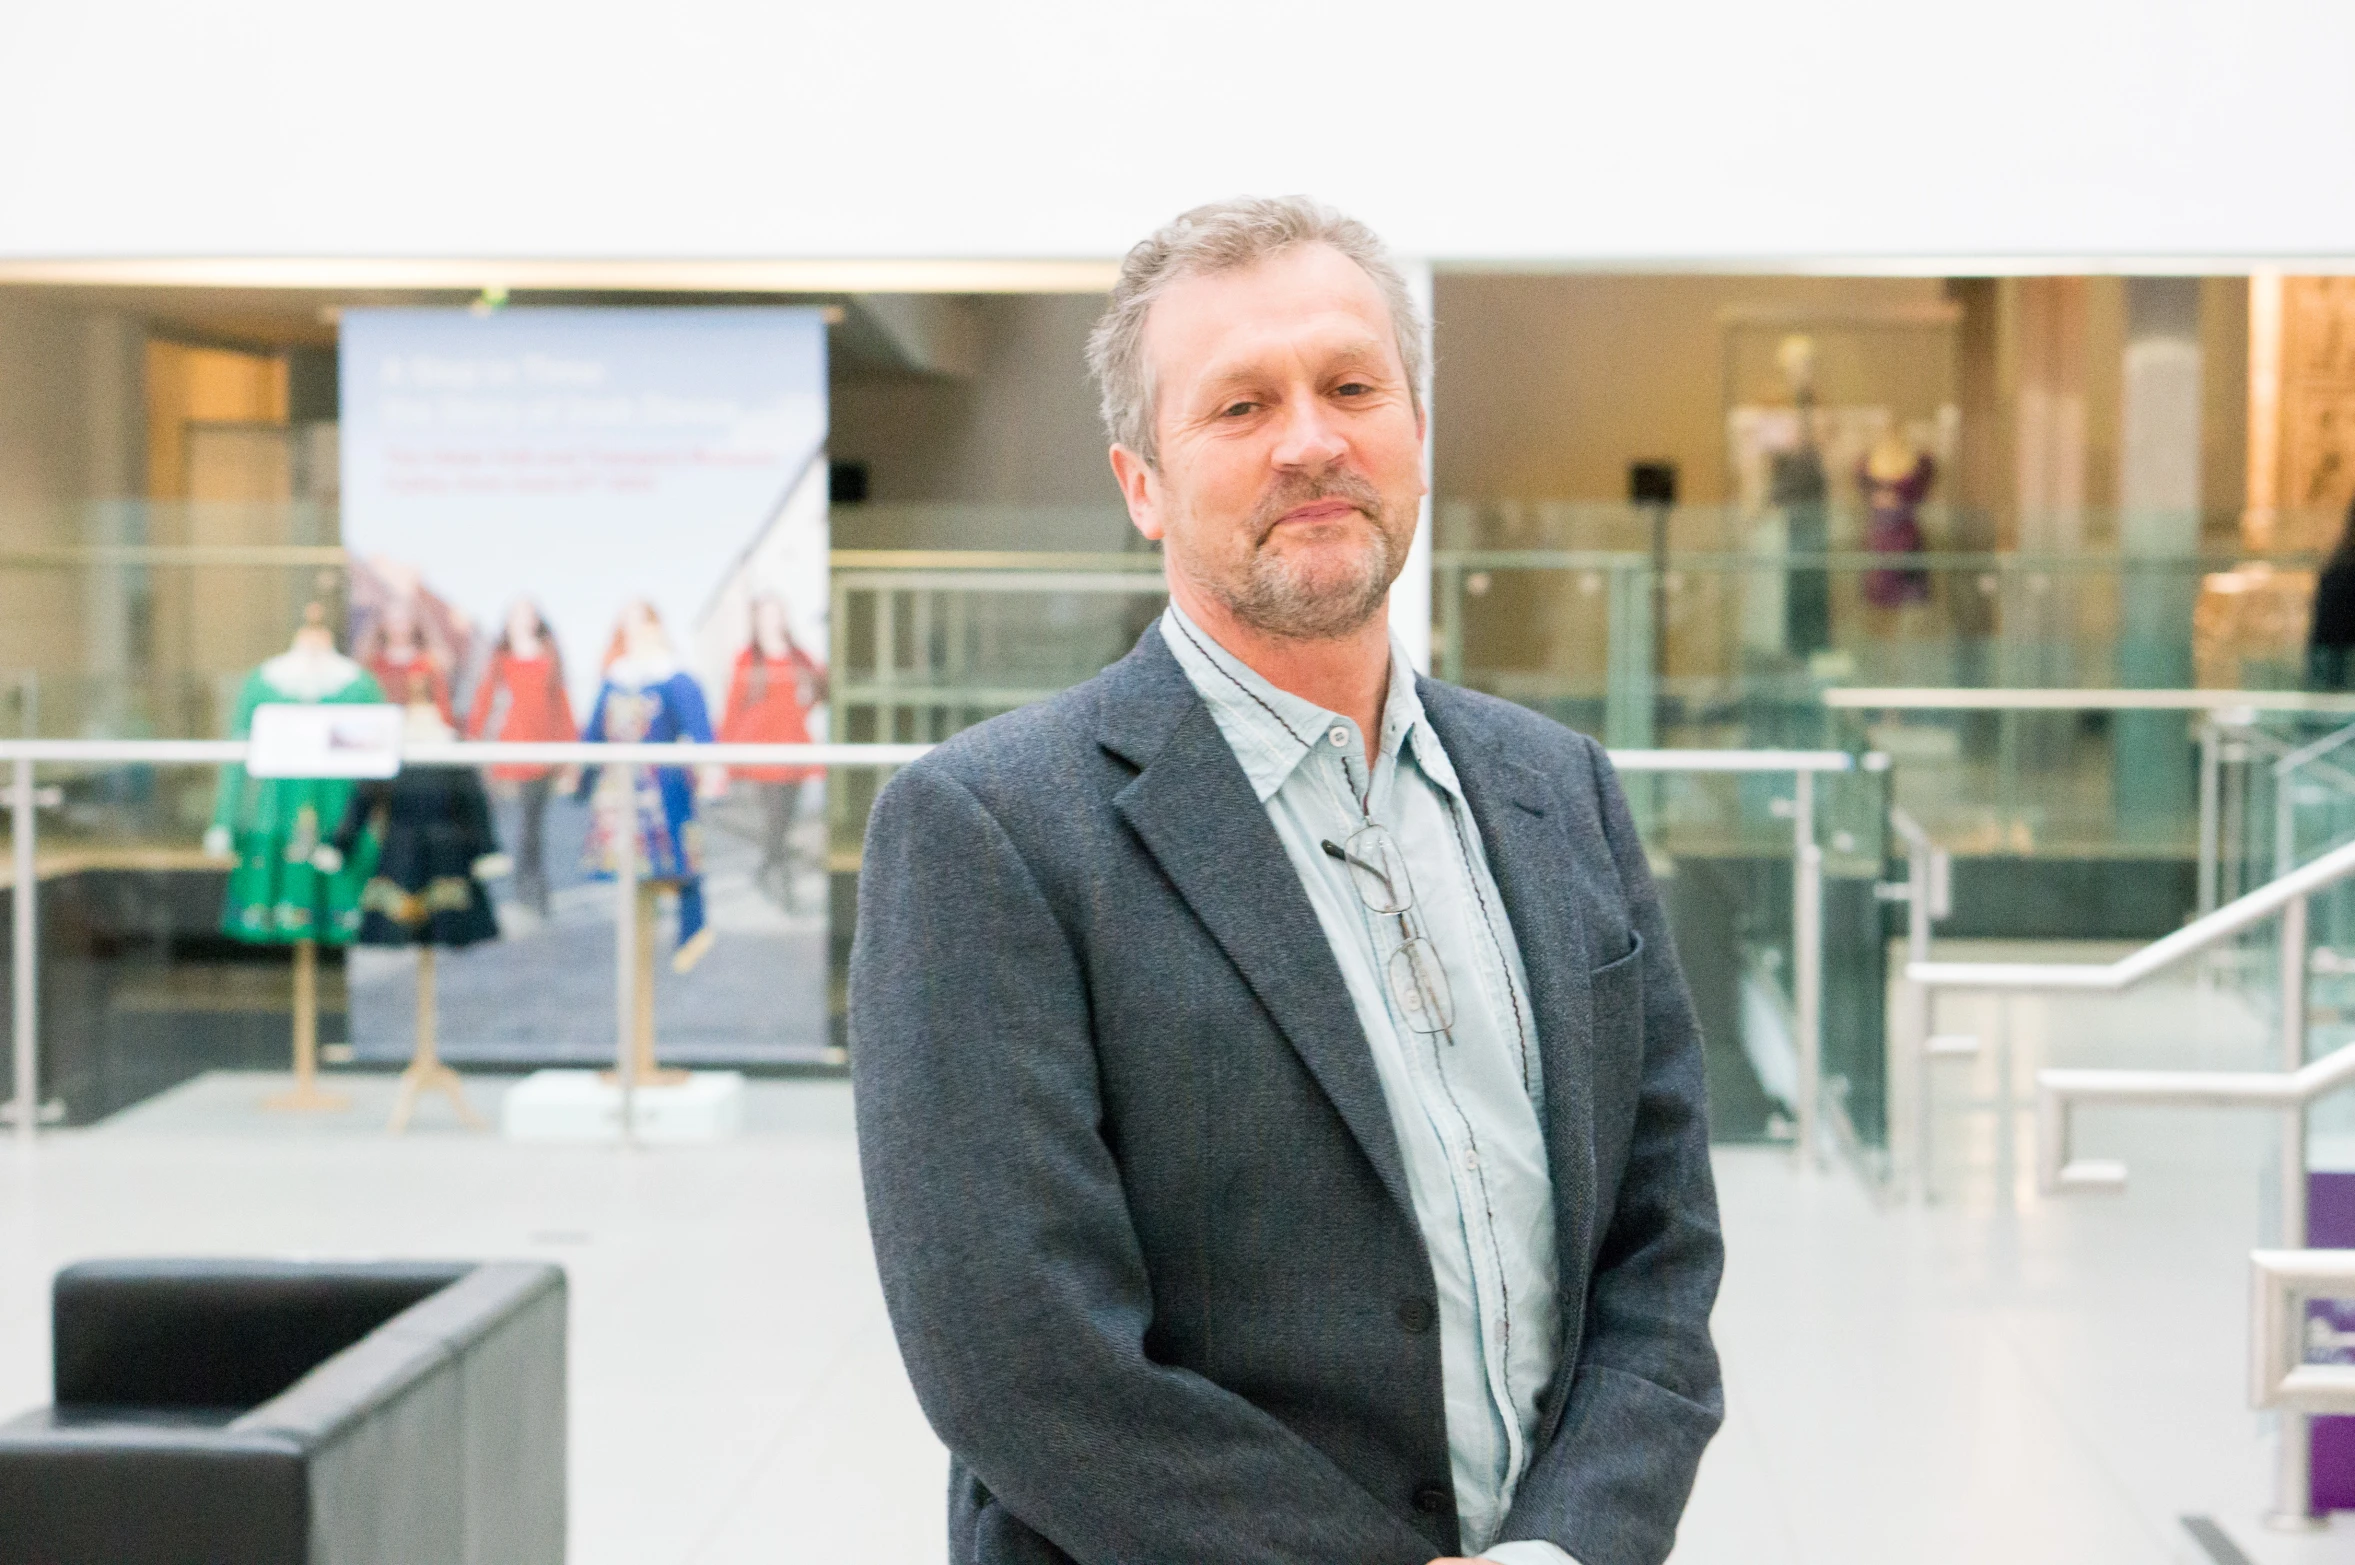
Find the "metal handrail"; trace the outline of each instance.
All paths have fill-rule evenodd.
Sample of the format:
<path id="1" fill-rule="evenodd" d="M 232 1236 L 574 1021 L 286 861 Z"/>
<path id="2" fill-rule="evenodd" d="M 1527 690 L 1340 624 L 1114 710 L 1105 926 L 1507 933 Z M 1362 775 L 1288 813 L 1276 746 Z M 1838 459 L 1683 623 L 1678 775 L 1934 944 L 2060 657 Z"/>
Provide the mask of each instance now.
<path id="1" fill-rule="evenodd" d="M 2349 843 L 2269 883 L 2114 962 L 2097 964 L 1908 962 L 1907 978 L 1931 988 L 2119 991 L 2266 919 L 2321 889 L 2355 875 L 2355 843 Z"/>
<path id="2" fill-rule="evenodd" d="M 2307 1422 L 2311 1416 L 2355 1413 L 2355 1366 L 2305 1364 L 2307 1304 L 2311 1299 L 2355 1299 L 2355 1253 L 2345 1250 L 2289 1249 L 2252 1251 L 2249 1341 L 2251 1406 L 2281 1411 L 2281 1443 L 2277 1453 L 2276 1500 L 2266 1522 L 2279 1531 L 2305 1531 L 2314 1529 Z"/>
<path id="3" fill-rule="evenodd" d="M 1826 708 L 1857 710 L 2129 711 L 2146 710 L 2193 712 L 2235 710 L 2355 712 L 2355 694 L 2272 690 L 1984 688 L 1946 687 L 1845 687 L 1825 688 L 1820 697 Z"/>
<path id="4" fill-rule="evenodd" d="M 585 765 L 638 764 L 686 767 L 791 764 L 847 766 L 899 765 L 911 762 L 933 747 L 928 744 L 730 743 L 647 743 L 454 741 L 405 744 L 401 753 L 403 764 L 446 766 L 509 764 Z M 197 765 L 242 763 L 250 751 L 245 740 L 0 740 L 0 761 L 23 761 L 37 764 L 82 763 Z"/>
<path id="5" fill-rule="evenodd" d="M 1931 990 L 1919 983 L 1908 983 L 1898 1036 L 1904 1047 L 1893 1052 L 1890 1090 L 1893 1101 L 1889 1125 L 1909 1125 L 1914 1143 L 1908 1150 L 1915 1195 L 1927 1200 L 1933 1136 L 1926 1073 L 1931 1033 Z M 1901 885 L 1880 888 L 1884 900 L 1903 900 L 1907 906 L 1907 954 L 1909 964 L 1929 961 L 1933 923 L 1951 911 L 1951 857 L 1936 845 L 1927 830 L 1904 809 L 1891 807 L 1889 824 L 1904 842 L 1908 876 Z"/>
<path id="6" fill-rule="evenodd" d="M 2043 1069 L 2036 1080 L 2037 1184 L 2045 1195 L 2124 1188 L 2126 1169 L 2122 1161 L 2072 1158 L 2073 1111 L 2080 1105 L 2263 1108 L 2283 1113 L 2279 1203 L 2283 1233 L 2292 1245 L 2302 1241 L 2307 1227 L 2307 1105 L 2321 1095 L 2355 1083 L 2355 1043 L 2307 1062 L 2308 899 L 2317 892 L 2355 876 L 2355 842 L 2329 852 L 2111 964 L 1908 963 L 1907 980 L 1920 987 L 2118 992 L 2275 915 L 2279 915 L 2280 1070 L 2263 1072 Z M 2306 1405 L 2293 1398 L 2283 1398 L 2273 1515 L 2282 1526 L 2299 1523 L 2309 1510 L 2311 1478 Z"/>
<path id="7" fill-rule="evenodd" d="M 36 764 L 222 765 L 244 761 L 250 750 L 243 740 L 83 740 L 0 739 L 0 760 L 14 773 L 8 793 L 14 867 L 12 944 L 13 1076 L 16 1128 L 20 1143 L 29 1146 L 37 1133 L 37 808 L 44 802 L 33 784 Z M 1617 750 L 1608 753 L 1616 768 L 1626 772 L 1788 773 L 1794 778 L 1794 993 L 1802 1100 L 1797 1106 L 1800 1156 L 1812 1156 L 1820 1075 L 1822 963 L 1822 852 L 1815 840 L 1814 778 L 1821 774 L 1888 768 L 1888 756 L 1830 751 Z M 452 741 L 405 745 L 403 764 L 464 766 L 497 764 L 604 765 L 687 767 L 792 764 L 861 767 L 906 765 L 934 747 L 926 743 L 789 744 L 506 742 Z M 617 992 L 617 1049 L 625 1087 L 632 1078 L 631 1001 Z M 616 878 L 617 943 L 627 936 L 635 918 L 635 899 L 625 874 Z"/>
<path id="8" fill-rule="evenodd" d="M 2274 793 L 2275 831 L 2273 873 L 2278 876 L 2292 868 L 2296 853 L 2296 803 L 2291 780 L 2300 773 L 2317 774 L 2346 792 L 2355 793 L 2355 773 L 2325 758 L 2355 739 L 2355 723 L 2351 723 L 2306 744 L 2288 750 L 2272 763 Z"/>
<path id="9" fill-rule="evenodd" d="M 2274 776 L 2281 778 L 2355 739 L 2355 724 L 2348 724 L 2304 745 L 2289 750 L 2273 763 Z M 2355 784 L 2355 775 L 2343 774 L 2351 784 Z"/>

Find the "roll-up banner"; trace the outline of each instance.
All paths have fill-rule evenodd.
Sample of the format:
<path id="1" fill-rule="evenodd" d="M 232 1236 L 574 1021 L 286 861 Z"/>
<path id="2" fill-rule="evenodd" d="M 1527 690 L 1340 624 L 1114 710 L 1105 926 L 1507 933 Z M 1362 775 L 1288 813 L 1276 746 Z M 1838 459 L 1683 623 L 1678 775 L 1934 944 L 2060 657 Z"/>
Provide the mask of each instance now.
<path id="1" fill-rule="evenodd" d="M 346 310 L 340 322 L 343 541 L 353 557 L 349 649 L 405 711 L 409 733 L 518 740 L 823 740 L 828 638 L 825 332 L 816 309 Z M 365 895 L 368 920 L 348 966 L 352 1044 L 359 1059 L 399 1059 L 412 1047 L 417 945 L 436 944 L 440 1049 L 457 1063 L 561 1064 L 611 1060 L 615 1035 L 614 866 L 625 856 L 654 884 L 656 1033 L 664 1064 L 749 1064 L 822 1058 L 828 1042 L 824 778 L 807 768 L 496 768 L 382 786 L 371 796 L 379 859 Z M 492 918 L 466 915 L 471 883 L 488 891 Z"/>

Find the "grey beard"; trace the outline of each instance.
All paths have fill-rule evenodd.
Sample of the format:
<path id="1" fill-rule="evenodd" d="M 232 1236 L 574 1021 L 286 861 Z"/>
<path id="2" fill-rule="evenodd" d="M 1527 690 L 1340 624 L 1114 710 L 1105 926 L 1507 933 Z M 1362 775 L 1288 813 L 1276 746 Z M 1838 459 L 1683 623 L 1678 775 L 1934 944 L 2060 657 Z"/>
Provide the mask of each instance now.
<path id="1" fill-rule="evenodd" d="M 1271 635 L 1298 640 L 1334 639 L 1358 631 L 1381 609 L 1395 573 L 1391 535 L 1377 522 L 1370 527 L 1369 546 L 1358 558 L 1360 568 L 1352 581 L 1314 587 L 1299 579 L 1278 556 L 1255 552 L 1244 580 L 1233 588 L 1219 593 L 1229 611 L 1243 622 Z"/>

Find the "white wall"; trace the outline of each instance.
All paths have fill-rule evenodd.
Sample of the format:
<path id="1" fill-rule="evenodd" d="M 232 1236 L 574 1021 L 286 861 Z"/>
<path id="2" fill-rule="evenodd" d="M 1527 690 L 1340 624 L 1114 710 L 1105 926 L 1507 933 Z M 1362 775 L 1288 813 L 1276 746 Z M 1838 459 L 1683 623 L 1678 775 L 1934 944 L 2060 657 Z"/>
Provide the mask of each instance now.
<path id="1" fill-rule="evenodd" d="M 1241 190 L 1309 190 L 1360 212 L 1405 252 L 1448 262 L 1871 262 L 1929 269 L 2137 266 L 2238 257 L 2355 259 L 2355 203 L 2345 200 L 2344 156 L 2355 143 L 2355 6 L 2331 0 L 2031 0 L 1524 3 L 1270 0 L 1246 8 L 1091 0 L 589 3 L 87 0 L 0 7 L 0 256 L 1109 257 L 1181 205 Z"/>

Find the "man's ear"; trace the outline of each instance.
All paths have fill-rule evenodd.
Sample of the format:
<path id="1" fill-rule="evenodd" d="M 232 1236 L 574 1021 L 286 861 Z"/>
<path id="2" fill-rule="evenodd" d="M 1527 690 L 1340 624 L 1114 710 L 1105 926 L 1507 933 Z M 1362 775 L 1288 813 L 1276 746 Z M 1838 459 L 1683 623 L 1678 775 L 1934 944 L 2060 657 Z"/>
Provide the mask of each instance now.
<path id="1" fill-rule="evenodd" d="M 1133 524 L 1143 537 L 1157 541 L 1164 536 L 1166 525 L 1162 512 L 1162 488 L 1159 475 L 1151 464 L 1125 446 L 1116 444 L 1109 449 L 1110 462 Z"/>

